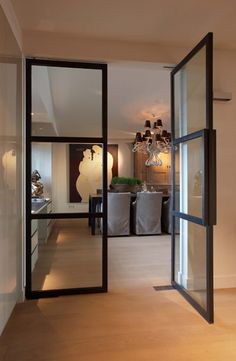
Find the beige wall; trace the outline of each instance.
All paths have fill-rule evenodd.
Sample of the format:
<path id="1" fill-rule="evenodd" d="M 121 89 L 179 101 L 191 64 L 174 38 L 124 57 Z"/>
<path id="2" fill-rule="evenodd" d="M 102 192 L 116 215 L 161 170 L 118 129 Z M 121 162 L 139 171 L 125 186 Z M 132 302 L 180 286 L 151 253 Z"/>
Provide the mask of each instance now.
<path id="1" fill-rule="evenodd" d="M 0 103 L 0 206 L 0 335 L 17 301 L 23 297 L 22 246 L 22 227 L 23 223 L 22 206 L 22 63 L 21 52 L 1 7 L 0 8 Z"/>
<path id="2" fill-rule="evenodd" d="M 214 125 L 217 130 L 217 225 L 215 228 L 215 285 L 218 287 L 236 287 L 236 194 L 235 190 L 236 178 L 236 163 L 235 165 L 236 152 L 235 142 L 236 132 L 236 70 L 235 66 L 236 62 L 236 51 L 222 52 L 216 51 L 214 55 L 214 88 L 217 90 L 223 90 L 232 92 L 232 100 L 229 102 L 214 102 Z"/>

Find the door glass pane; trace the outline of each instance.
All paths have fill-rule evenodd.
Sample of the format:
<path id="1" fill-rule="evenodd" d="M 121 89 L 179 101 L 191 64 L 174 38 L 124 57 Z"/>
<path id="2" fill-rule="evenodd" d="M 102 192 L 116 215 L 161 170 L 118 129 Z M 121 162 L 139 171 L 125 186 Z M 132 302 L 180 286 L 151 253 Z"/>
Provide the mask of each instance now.
<path id="1" fill-rule="evenodd" d="M 31 167 L 32 181 L 32 213 L 64 213 L 68 212 L 72 213 L 85 212 L 95 212 L 99 211 L 99 196 L 101 202 L 103 184 L 102 180 L 103 164 L 103 148 L 102 144 L 79 144 L 57 143 L 42 143 L 32 142 L 32 163 Z M 109 151 L 109 158 L 108 167 L 110 170 L 108 173 L 108 184 L 110 184 L 112 176 L 112 155 Z M 96 196 L 96 205 L 93 198 L 93 209 L 89 209 L 89 198 Z"/>
<path id="2" fill-rule="evenodd" d="M 175 74 L 174 79 L 174 90 L 175 96 L 174 100 L 175 124 L 175 138 L 178 138 L 199 130 L 206 128 L 206 49 L 204 46 L 192 59 Z"/>
<path id="3" fill-rule="evenodd" d="M 32 66 L 32 136 L 62 136 L 85 137 L 102 137 L 102 69 L 96 69 L 70 68 L 63 67 L 41 66 Z"/>
<path id="4" fill-rule="evenodd" d="M 202 166 L 203 162 L 202 143 L 202 137 L 181 143 L 176 147 L 175 168 L 176 183 L 175 188 L 175 209 L 183 213 L 202 218 L 202 187 L 203 171 Z"/>
<path id="5" fill-rule="evenodd" d="M 31 223 L 31 256 L 32 290 L 41 290 L 60 289 L 84 287 L 102 287 L 102 237 L 100 231 L 101 220 L 97 218 L 96 222 L 98 226 L 95 235 L 91 235 L 90 229 L 88 223 L 88 219 L 34 219 Z"/>
<path id="6" fill-rule="evenodd" d="M 175 209 L 176 211 L 180 211 L 180 157 L 179 146 L 176 146 L 175 149 Z"/>
<path id="7" fill-rule="evenodd" d="M 206 227 L 182 219 L 176 218 L 175 251 L 175 281 L 184 288 L 184 289 L 202 308 L 207 309 L 206 277 Z"/>

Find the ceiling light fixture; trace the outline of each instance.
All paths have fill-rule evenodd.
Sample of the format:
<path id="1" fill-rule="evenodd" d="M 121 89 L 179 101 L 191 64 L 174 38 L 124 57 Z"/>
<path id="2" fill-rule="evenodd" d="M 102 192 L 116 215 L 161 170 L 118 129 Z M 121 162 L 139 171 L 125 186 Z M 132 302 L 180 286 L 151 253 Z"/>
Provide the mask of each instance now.
<path id="1" fill-rule="evenodd" d="M 144 162 L 146 166 L 162 166 L 162 161 L 159 157 L 159 153 L 169 153 L 171 148 L 171 134 L 167 130 L 163 130 L 163 125 L 161 119 L 157 119 L 154 123 L 151 129 L 151 121 L 146 119 L 143 133 L 137 131 L 132 151 L 137 152 L 143 153 L 148 155 L 148 159 Z"/>

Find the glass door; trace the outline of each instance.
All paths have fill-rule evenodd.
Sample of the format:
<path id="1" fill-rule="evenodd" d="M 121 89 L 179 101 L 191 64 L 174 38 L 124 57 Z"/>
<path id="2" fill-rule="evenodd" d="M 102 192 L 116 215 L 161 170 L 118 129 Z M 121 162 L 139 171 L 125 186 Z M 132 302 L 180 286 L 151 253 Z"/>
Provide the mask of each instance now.
<path id="1" fill-rule="evenodd" d="M 172 285 L 180 291 L 183 295 L 199 312 L 209 323 L 213 323 L 213 226 L 216 222 L 216 190 L 215 181 L 216 177 L 215 156 L 216 152 L 215 145 L 215 133 L 212 120 L 212 60 L 213 36 L 210 32 L 173 70 L 171 74 L 171 94 L 172 128 L 173 139 L 172 146 L 172 256 Z"/>
<path id="2" fill-rule="evenodd" d="M 26 298 L 37 298 L 80 293 L 103 292 L 107 291 L 107 66 L 102 64 L 26 59 L 26 70 L 27 101 L 26 108 L 27 115 L 26 134 L 26 279 Z"/>

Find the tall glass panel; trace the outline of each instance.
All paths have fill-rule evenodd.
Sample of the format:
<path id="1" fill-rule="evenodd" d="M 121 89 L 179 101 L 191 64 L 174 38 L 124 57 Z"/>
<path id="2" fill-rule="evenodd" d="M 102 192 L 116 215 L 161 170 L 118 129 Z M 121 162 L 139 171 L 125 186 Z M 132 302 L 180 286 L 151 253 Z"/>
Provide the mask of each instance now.
<path id="1" fill-rule="evenodd" d="M 35 219 L 31 221 L 31 258 L 32 288 L 33 291 L 40 291 L 58 289 L 97 287 L 102 287 L 102 237 L 100 231 L 101 220 L 97 217 L 96 222 L 98 225 L 97 230 L 95 235 L 91 235 L 87 219 Z"/>
<path id="2" fill-rule="evenodd" d="M 175 196 L 175 210 L 179 212 L 180 210 L 180 157 L 179 146 L 175 146 L 175 176 L 175 188 L 174 192 Z"/>
<path id="3" fill-rule="evenodd" d="M 85 137 L 102 137 L 102 69 L 71 68 L 34 65 L 32 68 L 32 136 L 56 136 Z"/>
<path id="4" fill-rule="evenodd" d="M 206 127 L 206 48 L 205 46 L 175 74 L 175 89 L 174 87 L 175 95 L 174 99 L 175 121 L 175 139 L 202 129 Z"/>
<path id="5" fill-rule="evenodd" d="M 184 288 L 184 289 L 202 308 L 206 309 L 207 305 L 206 280 L 207 276 L 206 271 L 206 244 L 207 240 L 206 229 L 205 227 L 180 218 L 176 218 L 175 253 L 175 281 Z"/>
<path id="6" fill-rule="evenodd" d="M 202 145 L 203 137 L 198 138 L 181 143 L 176 147 L 176 162 L 175 173 L 176 179 L 175 188 L 176 186 L 175 192 L 176 202 L 175 208 L 177 211 L 197 217 L 202 218 L 202 189 L 203 171 L 202 167 L 203 161 Z M 181 172 L 178 171 L 180 166 Z"/>
<path id="7" fill-rule="evenodd" d="M 106 254 L 107 243 L 106 227 L 107 210 L 106 201 L 107 183 L 106 172 L 110 182 L 113 170 L 111 150 L 104 152 L 107 146 L 107 108 L 107 66 L 103 64 L 26 59 L 26 82 L 27 86 L 26 107 L 27 120 L 26 129 L 26 194 L 26 232 L 27 236 L 26 287 L 27 298 L 55 295 L 107 291 L 107 263 Z M 119 149 L 115 147 L 112 153 L 115 157 Z M 104 166 L 108 162 L 108 167 Z"/>
<path id="8" fill-rule="evenodd" d="M 209 323 L 213 322 L 214 315 L 213 308 L 213 226 L 215 222 L 215 147 L 212 113 L 213 87 L 213 34 L 209 32 L 171 72 L 172 97 L 171 101 L 172 109 L 172 131 L 174 132 L 172 150 L 172 154 L 174 158 L 172 177 L 174 200 L 172 207 L 175 227 L 175 231 L 172 235 L 173 245 L 172 284 L 179 289 L 185 297 Z"/>

